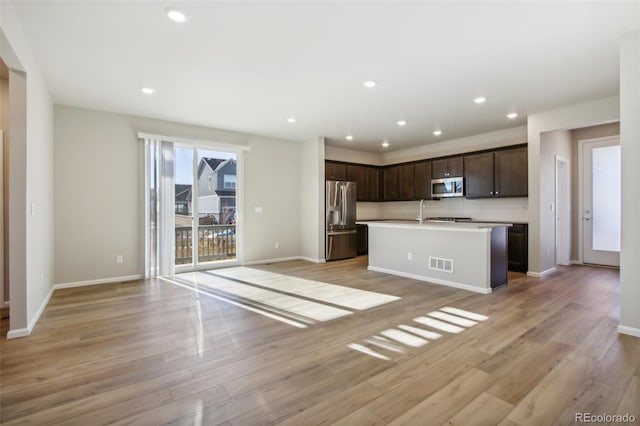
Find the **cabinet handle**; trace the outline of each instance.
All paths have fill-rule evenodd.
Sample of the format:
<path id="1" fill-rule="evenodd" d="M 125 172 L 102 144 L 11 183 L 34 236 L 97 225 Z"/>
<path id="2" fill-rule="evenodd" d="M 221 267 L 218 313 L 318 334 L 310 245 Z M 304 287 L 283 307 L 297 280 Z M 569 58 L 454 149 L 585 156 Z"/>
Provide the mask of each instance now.
<path id="1" fill-rule="evenodd" d="M 490 195 L 493 195 L 495 193 L 492 191 L 491 190 Z"/>
<path id="2" fill-rule="evenodd" d="M 499 195 L 499 193 L 501 192 L 497 191 L 496 190 L 495 195 Z"/>

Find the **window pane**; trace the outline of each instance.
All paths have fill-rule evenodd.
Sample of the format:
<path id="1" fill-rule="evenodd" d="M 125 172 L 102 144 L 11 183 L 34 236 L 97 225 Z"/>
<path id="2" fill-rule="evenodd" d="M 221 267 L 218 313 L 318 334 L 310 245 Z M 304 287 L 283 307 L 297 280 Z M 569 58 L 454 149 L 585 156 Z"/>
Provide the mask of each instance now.
<path id="1" fill-rule="evenodd" d="M 608 251 L 620 251 L 621 209 L 621 157 L 620 145 L 593 149 L 592 173 L 593 187 L 593 211 L 592 220 L 593 232 L 592 245 L 593 250 Z"/>
<path id="2" fill-rule="evenodd" d="M 236 227 L 235 223 L 236 213 L 236 155 L 232 153 L 207 150 L 198 150 L 198 168 L 196 177 L 198 188 L 197 210 L 198 223 L 198 263 L 221 260 L 236 259 Z"/>
<path id="3" fill-rule="evenodd" d="M 175 150 L 175 211 L 175 265 L 193 264 L 192 243 L 193 210 L 192 197 L 193 167 L 193 149 L 176 147 Z"/>

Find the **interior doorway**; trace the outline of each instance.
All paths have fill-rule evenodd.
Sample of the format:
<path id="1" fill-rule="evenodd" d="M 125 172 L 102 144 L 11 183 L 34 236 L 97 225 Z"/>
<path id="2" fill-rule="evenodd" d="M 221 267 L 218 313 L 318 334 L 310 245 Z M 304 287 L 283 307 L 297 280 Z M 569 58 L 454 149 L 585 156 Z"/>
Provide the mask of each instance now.
<path id="1" fill-rule="evenodd" d="M 618 267 L 619 263 L 621 236 L 621 153 L 619 136 L 579 141 L 580 187 L 580 214 L 581 220 L 579 246 L 583 263 Z"/>
<path id="2" fill-rule="evenodd" d="M 556 245 L 556 264 L 563 265 L 570 265 L 571 235 L 571 187 L 569 161 L 562 157 L 556 156 L 555 179 L 556 233 L 555 237 Z"/>

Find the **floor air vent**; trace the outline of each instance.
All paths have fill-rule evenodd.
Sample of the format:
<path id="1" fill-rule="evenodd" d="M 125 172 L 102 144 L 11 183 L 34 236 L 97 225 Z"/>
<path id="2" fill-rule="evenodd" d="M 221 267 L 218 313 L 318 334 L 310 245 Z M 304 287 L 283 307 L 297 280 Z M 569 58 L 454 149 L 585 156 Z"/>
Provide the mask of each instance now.
<path id="1" fill-rule="evenodd" d="M 429 269 L 432 270 L 450 273 L 453 273 L 453 259 L 448 259 L 429 256 Z"/>

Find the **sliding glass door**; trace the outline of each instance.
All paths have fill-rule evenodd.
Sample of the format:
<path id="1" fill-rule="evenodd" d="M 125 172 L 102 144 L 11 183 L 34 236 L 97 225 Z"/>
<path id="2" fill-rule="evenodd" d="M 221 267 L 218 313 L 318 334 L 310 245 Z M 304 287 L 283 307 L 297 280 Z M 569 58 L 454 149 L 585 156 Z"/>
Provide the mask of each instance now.
<path id="1" fill-rule="evenodd" d="M 238 213 L 237 194 L 238 170 L 236 153 L 197 147 L 176 145 L 175 150 L 175 213 L 175 266 L 181 271 L 214 262 L 237 260 L 237 221 Z"/>
<path id="2" fill-rule="evenodd" d="M 241 230 L 240 212 L 241 202 L 241 170 L 242 152 L 246 147 L 174 141 L 166 137 L 140 133 L 139 138 L 145 143 L 145 276 L 150 277 L 166 275 L 192 270 L 237 263 Z"/>

